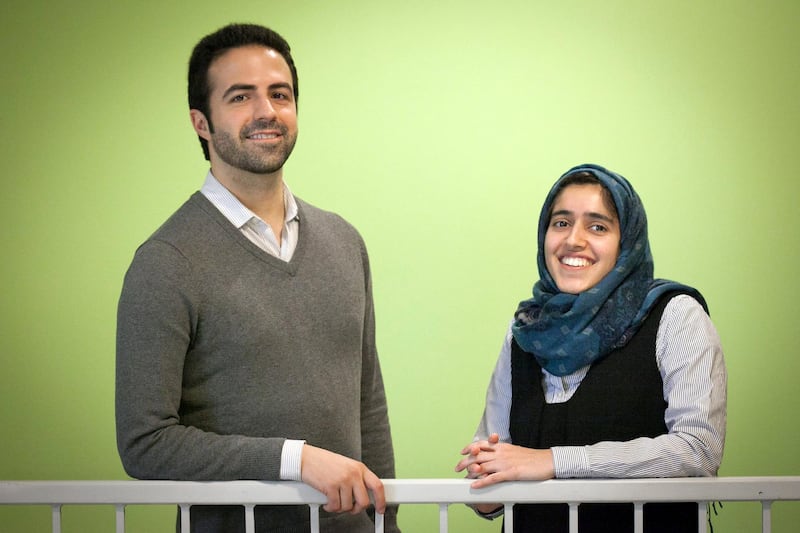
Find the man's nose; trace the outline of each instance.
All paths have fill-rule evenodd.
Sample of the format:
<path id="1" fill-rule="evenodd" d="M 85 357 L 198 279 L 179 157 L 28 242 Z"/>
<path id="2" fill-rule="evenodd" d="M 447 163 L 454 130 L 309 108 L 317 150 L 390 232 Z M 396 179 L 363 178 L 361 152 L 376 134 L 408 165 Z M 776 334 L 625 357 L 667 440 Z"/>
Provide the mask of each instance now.
<path id="1" fill-rule="evenodd" d="M 254 118 L 257 119 L 267 119 L 271 120 L 276 116 L 276 112 L 272 102 L 269 98 L 261 98 L 253 100 L 255 101 Z"/>

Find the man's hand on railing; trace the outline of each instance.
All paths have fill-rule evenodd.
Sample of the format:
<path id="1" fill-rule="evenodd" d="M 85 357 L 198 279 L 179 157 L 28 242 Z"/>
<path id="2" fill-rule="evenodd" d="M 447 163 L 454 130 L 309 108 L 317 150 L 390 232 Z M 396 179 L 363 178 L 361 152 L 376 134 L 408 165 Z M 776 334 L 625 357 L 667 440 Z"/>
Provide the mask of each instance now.
<path id="1" fill-rule="evenodd" d="M 347 512 L 358 514 L 370 506 L 369 490 L 373 492 L 376 512 L 383 514 L 386 507 L 383 482 L 361 462 L 305 443 L 302 454 L 301 475 L 302 481 L 323 493 L 327 498 L 327 504 L 322 507 L 327 512 Z"/>
<path id="2" fill-rule="evenodd" d="M 552 451 L 548 449 L 535 449 L 499 442 L 498 434 L 492 433 L 487 440 L 472 442 L 461 450 L 461 454 L 467 456 L 456 465 L 455 471 L 460 472 L 466 470 L 468 478 L 477 479 L 470 485 L 474 488 L 482 488 L 502 481 L 523 480 L 543 480 L 555 478 Z"/>

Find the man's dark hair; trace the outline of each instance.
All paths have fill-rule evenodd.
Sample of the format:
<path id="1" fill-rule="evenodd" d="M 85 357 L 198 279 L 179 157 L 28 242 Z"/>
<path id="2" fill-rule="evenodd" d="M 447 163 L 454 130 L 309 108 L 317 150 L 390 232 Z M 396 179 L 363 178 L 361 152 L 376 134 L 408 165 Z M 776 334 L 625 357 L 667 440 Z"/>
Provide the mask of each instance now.
<path id="1" fill-rule="evenodd" d="M 208 75 L 210 65 L 218 57 L 230 49 L 253 45 L 263 46 L 275 50 L 284 58 L 291 72 L 294 96 L 296 104 L 299 94 L 297 73 L 289 45 L 285 39 L 273 30 L 259 25 L 251 24 L 230 24 L 203 38 L 194 48 L 189 62 L 188 79 L 188 98 L 189 108 L 201 111 L 205 116 L 209 124 L 209 128 L 213 133 L 209 105 L 210 89 Z M 206 160 L 209 160 L 208 140 L 199 138 Z"/>

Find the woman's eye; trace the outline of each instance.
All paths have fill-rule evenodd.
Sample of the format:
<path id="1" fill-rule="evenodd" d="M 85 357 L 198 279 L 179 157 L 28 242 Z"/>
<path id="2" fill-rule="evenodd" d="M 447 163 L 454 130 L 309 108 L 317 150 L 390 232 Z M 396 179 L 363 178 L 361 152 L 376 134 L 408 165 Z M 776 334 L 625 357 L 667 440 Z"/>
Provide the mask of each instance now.
<path id="1" fill-rule="evenodd" d="M 590 226 L 590 230 L 597 232 L 603 232 L 607 231 L 607 229 L 604 225 L 600 224 L 594 224 Z"/>
<path id="2" fill-rule="evenodd" d="M 553 227 L 560 228 L 568 227 L 568 222 L 564 220 L 556 220 L 551 224 Z"/>

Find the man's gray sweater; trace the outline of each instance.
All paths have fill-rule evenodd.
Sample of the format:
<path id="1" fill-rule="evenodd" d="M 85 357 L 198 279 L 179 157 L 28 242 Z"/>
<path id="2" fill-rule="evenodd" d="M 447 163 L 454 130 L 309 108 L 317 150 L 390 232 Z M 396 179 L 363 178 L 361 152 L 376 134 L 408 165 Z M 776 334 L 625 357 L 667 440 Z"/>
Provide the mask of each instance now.
<path id="1" fill-rule="evenodd" d="M 305 439 L 308 443 L 364 462 L 380 478 L 394 478 L 394 461 L 384 390 L 375 344 L 371 281 L 366 247 L 355 229 L 340 217 L 298 200 L 300 237 L 293 258 L 288 263 L 267 254 L 241 234 L 204 196 L 197 192 L 138 249 L 126 275 L 118 309 L 116 394 L 117 445 L 125 470 L 134 478 L 189 480 L 278 480 L 282 447 L 285 439 Z M 256 516 L 257 531 L 307 531 L 308 508 L 258 508 Z M 193 531 L 234 531 L 243 520 L 240 508 L 203 508 L 193 510 Z M 322 515 L 322 531 L 374 531 L 367 515 Z M 395 530 L 394 513 L 387 513 L 387 531 Z"/>

